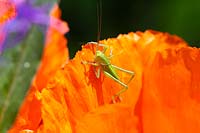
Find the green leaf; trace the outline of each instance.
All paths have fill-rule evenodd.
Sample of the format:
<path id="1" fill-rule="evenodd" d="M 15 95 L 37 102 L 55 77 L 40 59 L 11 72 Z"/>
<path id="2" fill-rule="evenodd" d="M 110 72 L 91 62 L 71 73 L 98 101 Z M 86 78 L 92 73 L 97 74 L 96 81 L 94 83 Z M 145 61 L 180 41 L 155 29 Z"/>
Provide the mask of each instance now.
<path id="1" fill-rule="evenodd" d="M 32 78 L 34 75 L 36 71 L 38 64 L 40 60 L 43 47 L 43 42 L 44 38 L 42 33 L 41 32 L 38 27 L 36 27 L 36 26 L 32 28 L 27 37 L 26 40 L 24 40 L 22 44 L 16 46 L 15 48 L 9 49 L 0 57 L 0 130 L 2 133 L 7 131 L 11 126 L 13 122 L 14 121 L 20 105 L 23 100 L 30 85 Z"/>

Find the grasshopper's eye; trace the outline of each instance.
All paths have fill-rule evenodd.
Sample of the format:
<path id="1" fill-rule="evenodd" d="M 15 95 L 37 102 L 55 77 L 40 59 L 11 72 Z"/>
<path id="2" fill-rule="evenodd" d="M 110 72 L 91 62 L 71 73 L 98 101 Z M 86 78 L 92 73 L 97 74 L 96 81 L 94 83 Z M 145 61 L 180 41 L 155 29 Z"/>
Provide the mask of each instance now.
<path id="1" fill-rule="evenodd" d="M 8 20 L 16 16 L 16 10 L 15 5 L 11 2 L 5 1 L 7 0 L 4 0 L 0 1 L 0 24 L 2 24 L 6 22 Z"/>

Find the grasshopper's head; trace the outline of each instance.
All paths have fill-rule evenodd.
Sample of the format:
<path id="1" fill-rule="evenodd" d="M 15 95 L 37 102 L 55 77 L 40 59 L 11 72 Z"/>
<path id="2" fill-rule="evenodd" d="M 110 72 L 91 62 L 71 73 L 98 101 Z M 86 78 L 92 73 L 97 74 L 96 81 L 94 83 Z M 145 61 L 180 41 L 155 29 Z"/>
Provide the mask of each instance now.
<path id="1" fill-rule="evenodd" d="M 103 52 L 99 50 L 97 50 L 96 53 L 96 57 L 100 57 L 105 56 Z"/>

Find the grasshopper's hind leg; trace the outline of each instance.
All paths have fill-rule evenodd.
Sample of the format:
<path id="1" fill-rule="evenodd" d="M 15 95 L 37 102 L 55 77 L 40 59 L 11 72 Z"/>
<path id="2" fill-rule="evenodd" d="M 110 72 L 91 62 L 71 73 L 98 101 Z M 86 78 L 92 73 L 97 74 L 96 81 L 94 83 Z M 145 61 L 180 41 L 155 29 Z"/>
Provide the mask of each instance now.
<path id="1" fill-rule="evenodd" d="M 128 85 L 130 83 L 135 75 L 136 74 L 132 71 L 124 69 L 114 65 L 111 66 L 114 67 L 114 68 L 126 73 L 128 73 L 130 76 L 131 74 L 131 76 L 127 83 L 125 84 Z"/>
<path id="2" fill-rule="evenodd" d="M 133 71 L 130 71 L 119 67 L 114 65 L 112 65 L 112 67 L 121 71 L 129 74 L 130 75 L 131 75 L 130 79 L 126 82 L 128 83 L 124 83 L 118 79 L 115 78 L 111 76 L 108 76 L 111 78 L 121 85 L 122 87 L 122 89 L 112 97 L 113 103 L 115 103 L 115 100 L 117 96 L 121 101 L 120 95 L 125 92 L 128 88 L 128 85 L 132 80 L 135 74 Z"/>
<path id="3" fill-rule="evenodd" d="M 114 77 L 109 73 L 105 71 L 104 70 L 104 74 L 115 81 L 116 82 L 120 84 L 120 85 L 124 87 L 118 92 L 118 93 L 113 96 L 112 97 L 112 102 L 115 103 L 116 103 L 116 98 L 119 98 L 119 101 L 121 101 L 120 94 L 124 92 L 128 89 L 128 86 L 117 78 Z"/>

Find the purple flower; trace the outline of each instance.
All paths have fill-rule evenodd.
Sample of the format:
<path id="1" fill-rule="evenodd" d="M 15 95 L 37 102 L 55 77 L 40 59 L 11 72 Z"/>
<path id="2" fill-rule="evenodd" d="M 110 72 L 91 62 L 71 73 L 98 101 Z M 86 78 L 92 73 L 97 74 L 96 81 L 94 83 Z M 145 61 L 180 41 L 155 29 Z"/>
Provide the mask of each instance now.
<path id="1" fill-rule="evenodd" d="M 43 4 L 38 4 L 36 0 L 12 0 L 15 4 L 16 6 L 17 16 L 13 19 L 8 22 L 4 25 L 2 26 L 1 24 L 0 29 L 0 52 L 4 51 L 7 48 L 14 46 L 22 41 L 26 36 L 29 31 L 33 25 L 37 25 L 41 27 L 42 31 L 44 32 L 46 31 L 46 27 L 50 24 L 50 19 L 49 12 L 52 7 L 54 4 L 53 0 L 48 1 L 50 2 L 46 2 Z"/>

